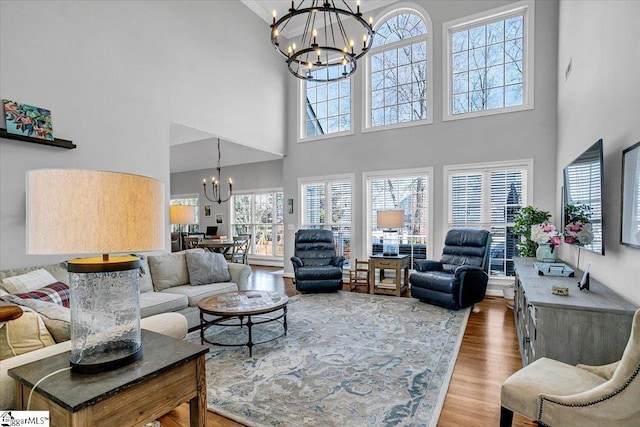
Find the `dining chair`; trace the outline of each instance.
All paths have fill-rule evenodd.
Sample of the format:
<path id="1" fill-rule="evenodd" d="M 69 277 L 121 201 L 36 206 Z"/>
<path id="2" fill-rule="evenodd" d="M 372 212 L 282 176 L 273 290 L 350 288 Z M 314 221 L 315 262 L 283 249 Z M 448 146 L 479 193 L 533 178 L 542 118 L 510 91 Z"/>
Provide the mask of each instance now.
<path id="1" fill-rule="evenodd" d="M 237 263 L 248 264 L 248 254 L 249 246 L 251 239 L 251 234 L 244 234 L 242 235 L 234 236 L 233 238 L 234 244 L 232 254 L 231 252 L 229 261 Z"/>

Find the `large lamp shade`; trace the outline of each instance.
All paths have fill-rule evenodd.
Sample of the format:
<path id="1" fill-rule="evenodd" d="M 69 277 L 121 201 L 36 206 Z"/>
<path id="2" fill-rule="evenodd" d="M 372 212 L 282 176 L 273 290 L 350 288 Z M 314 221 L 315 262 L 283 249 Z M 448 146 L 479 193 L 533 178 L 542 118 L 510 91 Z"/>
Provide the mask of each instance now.
<path id="1" fill-rule="evenodd" d="M 129 253 L 164 249 L 164 230 L 165 224 L 164 185 L 161 181 L 137 175 L 102 171 L 59 169 L 28 170 L 26 194 L 27 254 L 103 254 L 98 257 L 72 259 L 68 261 L 71 321 L 71 367 L 75 372 L 86 373 L 105 371 L 125 365 L 142 357 L 142 343 L 140 329 L 139 287 L 139 258 L 135 256 L 108 256 L 113 252 Z"/>
<path id="2" fill-rule="evenodd" d="M 196 223 L 196 207 L 189 205 L 170 205 L 170 224 L 192 224 Z"/>

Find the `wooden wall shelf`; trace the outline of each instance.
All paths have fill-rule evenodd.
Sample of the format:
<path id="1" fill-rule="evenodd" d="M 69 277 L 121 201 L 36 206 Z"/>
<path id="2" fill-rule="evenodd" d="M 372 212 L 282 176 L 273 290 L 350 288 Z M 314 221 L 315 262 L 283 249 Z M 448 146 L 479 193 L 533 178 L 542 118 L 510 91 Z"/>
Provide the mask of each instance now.
<path id="1" fill-rule="evenodd" d="M 8 132 L 4 129 L 0 128 L 0 138 L 11 139 L 34 143 L 38 144 L 51 146 L 69 149 L 73 149 L 77 147 L 72 141 L 61 139 L 56 138 L 52 141 L 47 140 L 38 138 L 20 135 L 14 134 Z"/>

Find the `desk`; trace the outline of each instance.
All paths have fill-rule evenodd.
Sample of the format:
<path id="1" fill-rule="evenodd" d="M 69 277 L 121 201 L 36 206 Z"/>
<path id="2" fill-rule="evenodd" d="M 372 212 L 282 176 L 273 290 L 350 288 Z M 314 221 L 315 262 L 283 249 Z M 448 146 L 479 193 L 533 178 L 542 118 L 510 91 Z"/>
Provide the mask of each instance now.
<path id="1" fill-rule="evenodd" d="M 30 411 L 50 411 L 50 426 L 92 427 L 97 426 L 140 426 L 156 419 L 185 402 L 190 402 L 190 426 L 205 426 L 207 412 L 206 393 L 205 354 L 210 350 L 206 347 L 145 330 L 141 330 L 144 355 L 140 360 L 115 370 L 96 374 L 81 374 L 63 371 L 40 383 L 32 397 Z M 16 409 L 25 410 L 31 387 L 47 374 L 69 366 L 70 352 L 66 352 L 8 370 L 9 375 L 16 380 Z"/>
<path id="2" fill-rule="evenodd" d="M 235 244 L 233 240 L 223 240 L 207 239 L 201 241 L 198 246 L 209 250 L 213 252 L 219 252 L 217 253 L 227 254 L 231 248 L 233 248 Z"/>
<path id="3" fill-rule="evenodd" d="M 388 256 L 378 255 L 370 255 L 369 272 L 369 294 L 382 294 L 400 296 L 408 290 L 409 276 L 409 255 Z M 391 281 L 389 279 L 385 280 L 385 269 L 390 269 L 395 270 L 395 280 Z M 379 277 L 380 281 L 376 282 L 375 274 L 376 268 L 380 270 Z"/>

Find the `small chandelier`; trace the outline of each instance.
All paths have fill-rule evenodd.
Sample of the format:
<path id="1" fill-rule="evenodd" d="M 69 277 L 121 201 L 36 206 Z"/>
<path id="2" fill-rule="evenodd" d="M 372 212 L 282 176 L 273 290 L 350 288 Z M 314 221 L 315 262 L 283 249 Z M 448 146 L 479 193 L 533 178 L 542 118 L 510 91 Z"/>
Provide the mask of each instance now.
<path id="1" fill-rule="evenodd" d="M 228 196 L 224 199 L 221 198 L 221 192 L 220 188 L 221 182 L 221 170 L 220 161 L 221 157 L 220 144 L 220 138 L 218 138 L 218 143 L 217 147 L 218 151 L 217 172 L 217 181 L 215 177 L 211 177 L 212 191 L 212 197 L 209 197 L 207 190 L 207 184 L 206 179 L 203 179 L 203 185 L 204 195 L 208 200 L 212 202 L 216 202 L 220 204 L 229 200 L 232 194 L 232 182 L 231 178 L 228 178 L 228 183 L 229 187 Z"/>
<path id="2" fill-rule="evenodd" d="M 344 8 L 336 7 L 335 1 L 329 1 L 309 0 L 308 7 L 302 7 L 306 0 L 301 0 L 296 10 L 295 5 L 295 0 L 291 0 L 290 12 L 276 21 L 276 10 L 273 11 L 273 22 L 271 26 L 271 42 L 279 53 L 284 56 L 289 70 L 295 77 L 309 81 L 326 82 L 342 80 L 352 75 L 356 70 L 356 60 L 366 54 L 372 45 L 373 37 L 375 33 L 372 27 L 372 17 L 368 22 L 363 19 L 360 10 L 360 0 L 356 0 L 356 9 L 355 13 L 348 5 L 346 1 L 342 0 Z M 292 42 L 284 49 L 280 44 L 278 38 L 289 25 L 293 26 L 304 21 L 304 31 L 296 42 Z M 347 31 L 346 24 L 353 22 L 359 23 L 358 29 L 364 29 L 364 33 L 355 38 L 362 40 L 362 49 L 357 53 L 353 36 L 356 32 L 351 29 Z"/>

